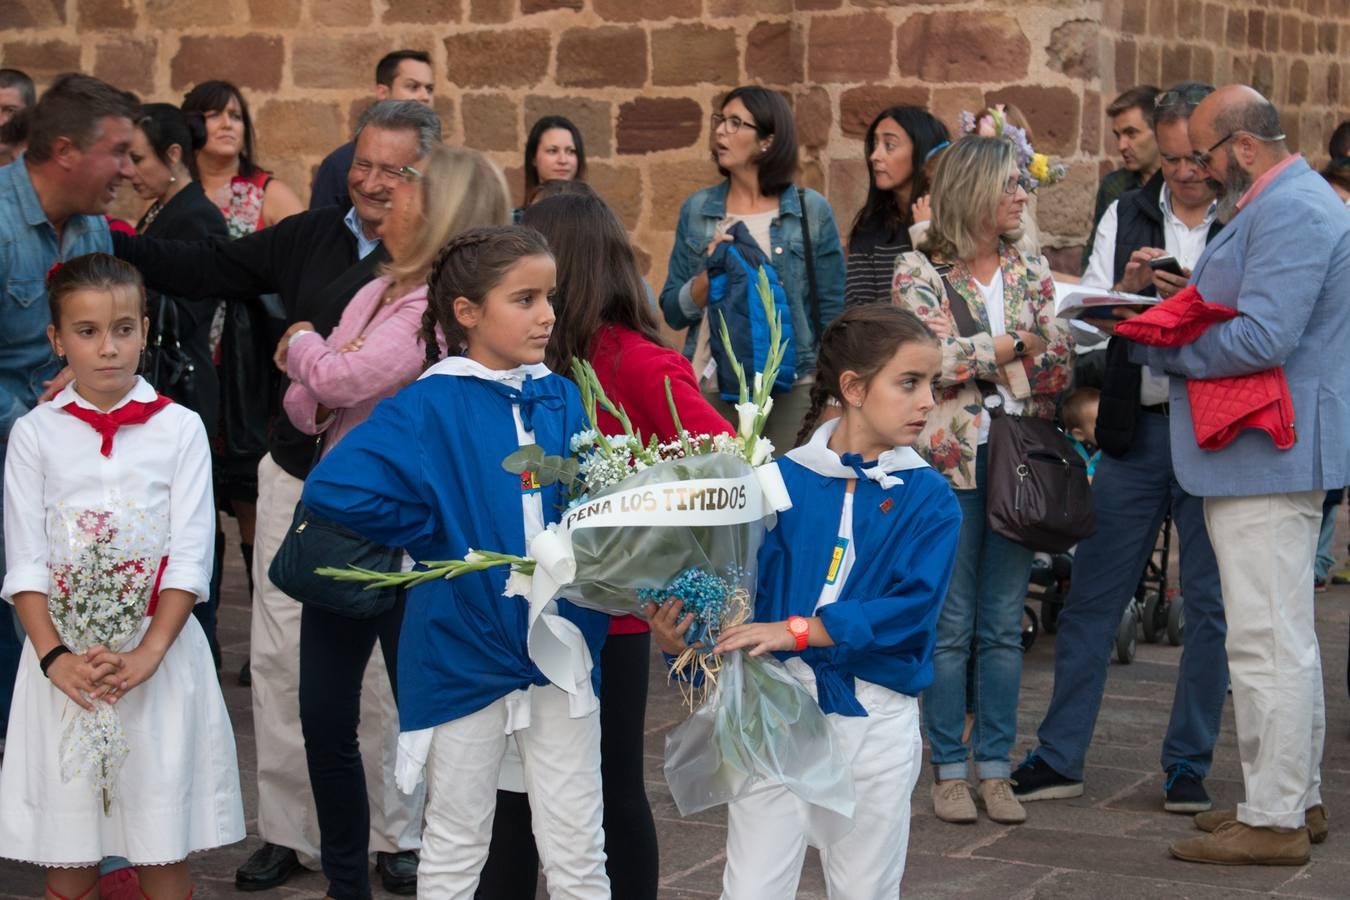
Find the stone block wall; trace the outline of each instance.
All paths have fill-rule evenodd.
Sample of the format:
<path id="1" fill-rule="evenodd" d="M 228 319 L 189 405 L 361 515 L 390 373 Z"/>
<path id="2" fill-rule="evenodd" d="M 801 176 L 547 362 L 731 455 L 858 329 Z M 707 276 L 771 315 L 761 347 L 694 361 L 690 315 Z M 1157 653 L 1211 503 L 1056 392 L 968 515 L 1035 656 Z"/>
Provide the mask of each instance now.
<path id="1" fill-rule="evenodd" d="M 592 181 L 631 230 L 654 288 L 660 290 L 680 202 L 718 177 L 708 154 L 712 105 L 721 92 L 740 82 L 781 87 L 794 105 L 802 146 L 802 181 L 825 192 L 845 233 L 867 186 L 861 137 L 876 110 L 896 102 L 928 105 L 954 128 L 958 111 L 1001 101 L 1016 103 L 1031 118 L 1037 146 L 1069 164 L 1070 176 L 1039 197 L 1039 220 L 1046 244 L 1067 269 L 1087 233 L 1096 179 L 1117 159 L 1101 111 L 1118 91 L 1143 79 L 1162 84 L 1186 77 L 1253 82 L 1280 105 L 1293 143 L 1320 162 L 1330 128 L 1350 111 L 1350 66 L 1338 58 L 1350 44 L 1349 0 L 589 0 L 0 0 L 0 65 L 24 68 L 44 83 L 62 70 L 87 70 L 154 100 L 177 101 L 196 81 L 217 77 L 236 81 L 249 99 L 258 129 L 260 161 L 306 196 L 313 167 L 344 139 L 371 95 L 374 63 L 386 51 L 407 46 L 431 51 L 437 75 L 437 102 L 447 140 L 482 149 L 503 165 L 518 193 L 523 141 L 531 123 L 543 113 L 558 112 L 576 121 L 585 135 Z"/>

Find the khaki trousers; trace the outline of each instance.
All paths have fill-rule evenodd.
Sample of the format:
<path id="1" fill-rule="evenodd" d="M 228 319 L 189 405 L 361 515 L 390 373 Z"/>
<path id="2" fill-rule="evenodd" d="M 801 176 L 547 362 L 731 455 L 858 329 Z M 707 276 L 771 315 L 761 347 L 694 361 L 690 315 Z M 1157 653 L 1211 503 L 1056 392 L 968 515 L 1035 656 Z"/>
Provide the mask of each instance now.
<path id="1" fill-rule="evenodd" d="M 1319 490 L 1290 494 L 1204 498 L 1205 520 L 1219 568 L 1227 628 L 1226 646 L 1246 800 L 1237 807 L 1238 820 L 1257 827 L 1303 827 L 1305 809 L 1320 802 L 1320 767 L 1326 726 L 1320 654 L 1314 626 L 1313 567 L 1325 492 Z"/>
<path id="2" fill-rule="evenodd" d="M 259 801 L 258 830 L 262 840 L 295 850 L 306 865 L 316 869 L 320 840 L 299 716 L 299 644 L 301 605 L 270 582 L 266 572 L 287 533 L 304 484 L 284 471 L 268 454 L 259 464 L 250 658 Z M 422 791 L 409 798 L 395 787 L 394 774 L 399 719 L 382 653 L 374 652 L 366 670 L 362 694 L 359 736 L 370 801 L 370 851 L 396 852 L 420 847 Z"/>

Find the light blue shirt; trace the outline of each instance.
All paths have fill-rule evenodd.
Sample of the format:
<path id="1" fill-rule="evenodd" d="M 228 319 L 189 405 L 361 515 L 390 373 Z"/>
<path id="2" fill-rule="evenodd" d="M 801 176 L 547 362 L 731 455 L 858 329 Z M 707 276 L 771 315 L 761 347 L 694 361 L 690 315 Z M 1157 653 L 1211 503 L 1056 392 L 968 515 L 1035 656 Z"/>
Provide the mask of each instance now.
<path id="1" fill-rule="evenodd" d="M 344 223 L 357 239 L 358 258 L 363 259 L 380 245 L 380 238 L 367 238 L 357 214 L 355 206 L 351 207 L 344 218 Z"/>
<path id="2" fill-rule="evenodd" d="M 92 252 L 113 252 L 107 220 L 101 215 L 75 215 L 68 218 L 60 237 L 43 210 L 22 157 L 0 169 L 0 442 L 5 442 L 15 421 L 35 405 L 44 383 L 54 377 L 60 368 L 45 333 L 50 322 L 45 275 L 53 264 Z"/>

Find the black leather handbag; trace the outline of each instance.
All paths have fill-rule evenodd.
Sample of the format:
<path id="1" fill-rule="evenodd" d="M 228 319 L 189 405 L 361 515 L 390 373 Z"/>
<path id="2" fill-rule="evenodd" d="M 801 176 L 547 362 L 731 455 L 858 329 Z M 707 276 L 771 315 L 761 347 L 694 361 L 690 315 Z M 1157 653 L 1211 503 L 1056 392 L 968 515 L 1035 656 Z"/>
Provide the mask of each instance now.
<path id="1" fill-rule="evenodd" d="M 988 463 L 985 490 L 986 514 L 990 530 L 1029 549 L 1053 553 L 1066 551 L 1097 530 L 1086 466 L 1060 430 L 1051 421 L 1035 416 L 1020 416 L 1003 411 L 1002 398 L 994 384 L 976 380 L 991 418 L 987 444 Z M 979 329 L 965 300 L 943 272 L 943 280 L 952 313 L 962 337 L 974 335 Z"/>
<path id="2" fill-rule="evenodd" d="M 338 580 L 316 574 L 316 569 L 323 567 L 344 568 L 351 565 L 375 571 L 396 572 L 401 568 L 403 550 L 378 545 L 340 524 L 318 515 L 299 502 L 296 508 L 291 526 L 269 567 L 268 574 L 272 583 L 297 601 L 335 614 L 358 619 L 374 617 L 392 608 L 397 600 L 399 588 L 387 587 L 366 589 L 363 584 Z"/>
<path id="3" fill-rule="evenodd" d="M 154 329 L 145 349 L 143 372 L 145 378 L 158 392 L 191 409 L 197 410 L 198 390 L 196 367 L 183 345 L 177 304 L 167 295 L 158 295 Z"/>

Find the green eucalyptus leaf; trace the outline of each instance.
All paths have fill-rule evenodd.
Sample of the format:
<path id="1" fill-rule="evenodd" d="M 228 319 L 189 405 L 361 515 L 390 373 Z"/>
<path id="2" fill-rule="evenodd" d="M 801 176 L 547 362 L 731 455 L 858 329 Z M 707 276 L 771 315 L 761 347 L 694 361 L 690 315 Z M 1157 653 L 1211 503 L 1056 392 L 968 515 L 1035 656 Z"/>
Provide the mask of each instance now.
<path id="1" fill-rule="evenodd" d="M 544 460 L 545 456 L 544 450 L 535 443 L 521 447 L 503 460 L 502 465 L 503 469 L 514 474 L 522 474 L 528 471 L 535 471 L 538 464 Z"/>

